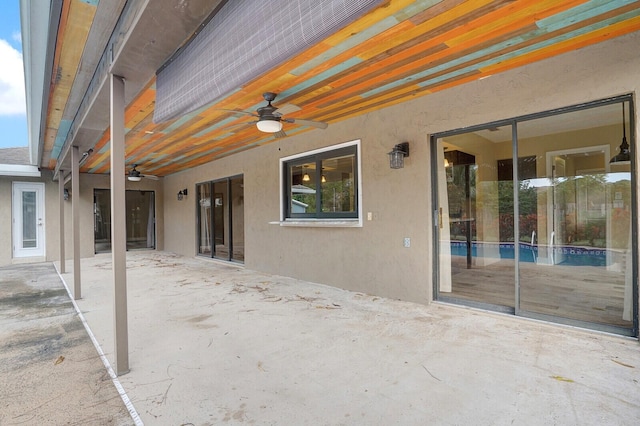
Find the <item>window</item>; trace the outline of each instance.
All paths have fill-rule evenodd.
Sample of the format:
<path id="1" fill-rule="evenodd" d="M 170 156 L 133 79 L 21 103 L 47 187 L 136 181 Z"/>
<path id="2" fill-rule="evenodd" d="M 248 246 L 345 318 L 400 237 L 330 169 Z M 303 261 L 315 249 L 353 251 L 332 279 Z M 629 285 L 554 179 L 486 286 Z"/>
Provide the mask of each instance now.
<path id="1" fill-rule="evenodd" d="M 356 141 L 281 159 L 283 178 L 283 220 L 288 221 L 295 221 L 296 219 L 330 221 L 337 224 L 336 220 L 340 221 L 356 219 L 360 218 L 359 197 L 359 141 Z"/>

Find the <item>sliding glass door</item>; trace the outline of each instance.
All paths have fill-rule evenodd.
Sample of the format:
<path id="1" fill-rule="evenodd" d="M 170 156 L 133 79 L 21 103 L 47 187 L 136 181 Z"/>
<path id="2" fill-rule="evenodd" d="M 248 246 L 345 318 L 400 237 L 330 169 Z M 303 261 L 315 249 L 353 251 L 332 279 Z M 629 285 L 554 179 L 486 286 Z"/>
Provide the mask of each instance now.
<path id="1" fill-rule="evenodd" d="M 434 168 L 437 172 L 437 248 L 438 252 L 436 298 L 526 316 L 589 327 L 628 335 L 637 333 L 637 284 L 634 278 L 634 242 L 631 217 L 635 209 L 635 177 L 630 162 L 616 155 L 624 138 L 632 146 L 633 124 L 630 120 L 632 108 L 630 99 L 625 97 L 512 120 L 434 137 Z"/>
<path id="2" fill-rule="evenodd" d="M 440 277 L 439 294 L 443 297 L 450 295 L 466 300 L 470 304 L 490 305 L 497 309 L 504 307 L 514 308 L 515 290 L 513 283 L 514 257 L 506 255 L 501 246 L 501 241 L 513 235 L 513 222 L 500 222 L 506 218 L 499 215 L 511 196 L 508 190 L 498 179 L 496 163 L 502 154 L 495 149 L 493 142 L 480 134 L 469 133 L 438 140 L 438 184 L 439 203 L 438 216 L 440 243 Z M 506 125 L 493 130 L 494 134 L 511 135 L 511 126 Z M 506 191 L 507 198 L 502 197 Z"/>
<path id="3" fill-rule="evenodd" d="M 210 182 L 202 183 L 197 185 L 198 202 L 198 254 L 223 260 L 228 260 L 240 262 L 244 262 L 244 185 L 242 175 Z"/>
<path id="4" fill-rule="evenodd" d="M 125 196 L 127 249 L 153 249 L 156 245 L 155 222 L 155 193 L 151 191 L 127 190 Z M 111 251 L 111 201 L 109 189 L 94 189 L 94 241 L 96 253 Z"/>

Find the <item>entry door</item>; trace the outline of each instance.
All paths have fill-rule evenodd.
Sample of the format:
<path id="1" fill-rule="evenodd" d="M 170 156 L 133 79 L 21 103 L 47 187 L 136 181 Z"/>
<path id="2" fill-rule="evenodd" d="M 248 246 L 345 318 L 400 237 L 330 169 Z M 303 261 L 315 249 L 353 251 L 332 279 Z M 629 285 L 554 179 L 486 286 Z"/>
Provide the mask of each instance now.
<path id="1" fill-rule="evenodd" d="M 13 258 L 38 257 L 43 257 L 45 254 L 45 245 L 44 184 L 40 183 L 27 183 L 13 182 L 13 199 L 12 203 L 13 209 Z"/>

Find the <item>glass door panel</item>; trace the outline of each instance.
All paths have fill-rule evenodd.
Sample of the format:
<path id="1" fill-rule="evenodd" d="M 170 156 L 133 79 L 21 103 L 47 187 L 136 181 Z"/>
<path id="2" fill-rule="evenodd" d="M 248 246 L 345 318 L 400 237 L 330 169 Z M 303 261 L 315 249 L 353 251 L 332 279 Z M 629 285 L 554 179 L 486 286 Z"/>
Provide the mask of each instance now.
<path id="1" fill-rule="evenodd" d="M 197 193 L 198 209 L 198 220 L 199 224 L 198 239 L 198 254 L 202 255 L 211 256 L 212 252 L 211 236 L 212 234 L 212 218 L 211 209 L 212 205 L 211 194 L 211 183 L 205 183 L 203 184 L 198 184 L 196 189 Z"/>
<path id="2" fill-rule="evenodd" d="M 226 260 L 230 260 L 229 233 L 229 227 L 230 223 L 227 205 L 229 193 L 228 188 L 228 180 L 213 182 L 213 231 L 214 253 L 214 257 Z"/>
<path id="3" fill-rule="evenodd" d="M 22 239 L 21 237 L 22 248 L 35 248 L 37 245 L 37 216 L 36 191 L 26 191 L 22 191 Z"/>
<path id="4" fill-rule="evenodd" d="M 111 209 L 110 190 L 106 190 L 94 189 L 94 249 L 96 253 L 111 252 Z"/>
<path id="5" fill-rule="evenodd" d="M 631 172 L 629 164 L 611 164 L 610 159 L 615 154 L 623 136 L 622 102 L 519 123 L 518 128 L 518 152 L 535 155 L 537 159 L 537 175 L 518 179 L 520 246 L 519 279 L 520 287 L 520 309 L 527 313 L 630 329 L 633 325 L 632 299 L 631 214 Z M 625 122 L 629 123 L 629 105 L 627 101 Z"/>
<path id="6" fill-rule="evenodd" d="M 126 201 L 127 215 L 126 219 L 127 225 L 127 249 L 144 249 L 155 248 L 155 212 L 154 193 L 149 191 L 126 190 Z"/>
<path id="7" fill-rule="evenodd" d="M 13 182 L 12 201 L 12 220 L 13 256 L 17 258 L 30 257 L 39 257 L 45 255 L 45 223 L 44 184 L 31 182 Z"/>
<path id="8" fill-rule="evenodd" d="M 219 259 L 240 262 L 244 262 L 245 255 L 244 242 L 244 180 L 242 175 L 197 185 L 198 207 L 198 254 L 209 256 Z"/>
<path id="9" fill-rule="evenodd" d="M 155 249 L 155 193 L 151 191 L 127 190 L 125 194 L 126 226 L 127 249 Z M 111 201 L 109 189 L 94 189 L 94 249 L 96 253 L 111 252 Z"/>
<path id="10" fill-rule="evenodd" d="M 438 275 L 436 298 L 472 305 L 478 305 L 522 315 L 630 335 L 637 333 L 637 284 L 634 280 L 634 238 L 632 227 L 635 182 L 628 155 L 621 148 L 630 145 L 633 153 L 632 105 L 629 100 L 620 98 L 550 113 L 513 120 L 515 126 L 489 127 L 437 139 L 434 158 L 438 185 L 437 199 Z"/>
<path id="11" fill-rule="evenodd" d="M 438 297 L 442 299 L 451 298 L 467 300 L 473 304 L 497 306 L 511 310 L 515 306 L 513 228 L 513 217 L 502 213 L 513 205 L 513 188 L 502 184 L 499 178 L 498 160 L 511 155 L 511 126 L 504 126 L 447 137 L 438 141 L 438 184 L 439 204 L 438 217 L 440 258 Z"/>
<path id="12" fill-rule="evenodd" d="M 230 178 L 231 198 L 231 219 L 232 241 L 233 246 L 231 259 L 240 262 L 244 262 L 244 188 L 243 177 Z"/>

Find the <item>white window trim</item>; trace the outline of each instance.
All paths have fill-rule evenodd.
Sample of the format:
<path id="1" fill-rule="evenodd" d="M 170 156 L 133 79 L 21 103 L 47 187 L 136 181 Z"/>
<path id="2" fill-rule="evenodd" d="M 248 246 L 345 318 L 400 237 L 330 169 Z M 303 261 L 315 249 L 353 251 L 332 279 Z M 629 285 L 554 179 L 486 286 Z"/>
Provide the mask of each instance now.
<path id="1" fill-rule="evenodd" d="M 285 157 L 279 159 L 279 190 L 280 220 L 275 222 L 270 222 L 270 224 L 277 224 L 281 226 L 306 227 L 363 227 L 362 204 L 362 182 L 361 151 L 361 139 L 351 141 L 329 146 Z M 311 219 L 289 218 L 285 218 L 284 199 L 284 164 L 298 158 L 314 155 L 347 147 L 351 147 L 356 145 L 357 161 L 357 191 L 358 217 L 351 219 L 337 219 L 333 218 L 327 219 Z"/>

